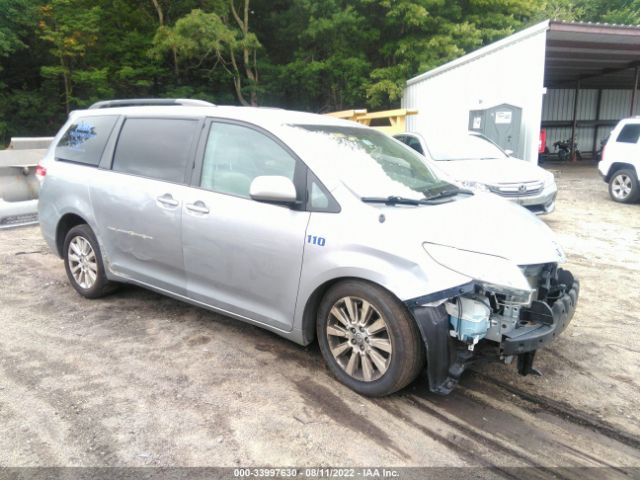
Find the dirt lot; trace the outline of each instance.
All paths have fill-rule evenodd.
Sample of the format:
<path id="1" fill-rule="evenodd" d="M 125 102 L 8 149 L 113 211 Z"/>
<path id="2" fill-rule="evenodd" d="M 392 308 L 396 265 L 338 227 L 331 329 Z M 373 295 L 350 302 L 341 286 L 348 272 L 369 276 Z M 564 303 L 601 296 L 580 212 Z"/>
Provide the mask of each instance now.
<path id="1" fill-rule="evenodd" d="M 614 467 L 640 466 L 640 205 L 623 206 L 609 201 L 605 185 L 591 166 L 555 168 L 560 189 L 557 212 L 544 219 L 558 234 L 570 258 L 568 267 L 582 280 L 581 300 L 572 324 L 555 344 L 537 354 L 542 376 L 518 377 L 514 366 L 485 365 L 465 374 L 458 389 L 448 397 L 437 397 L 427 392 L 424 379 L 392 397 L 376 400 L 361 397 L 336 382 L 324 366 L 317 347 L 303 348 L 257 328 L 130 286 L 103 300 L 91 301 L 79 297 L 67 283 L 62 262 L 48 251 L 37 227 L 0 232 L 0 466 L 189 466 L 320 465 Z M 545 470 L 528 469 L 521 476 L 544 476 Z M 626 477 L 621 469 L 610 469 L 606 475 Z"/>

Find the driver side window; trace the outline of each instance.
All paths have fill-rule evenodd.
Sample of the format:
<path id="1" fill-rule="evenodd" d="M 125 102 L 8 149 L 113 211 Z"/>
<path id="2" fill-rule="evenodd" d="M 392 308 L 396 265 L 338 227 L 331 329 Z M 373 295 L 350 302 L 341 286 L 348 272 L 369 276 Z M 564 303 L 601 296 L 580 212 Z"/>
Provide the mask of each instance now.
<path id="1" fill-rule="evenodd" d="M 211 191 L 243 197 L 250 198 L 249 194 L 251 182 L 258 176 L 269 175 L 285 176 L 293 181 L 296 167 L 296 159 L 275 141 L 264 134 L 254 129 L 236 124 L 213 122 L 211 126 L 205 150 L 200 186 Z"/>

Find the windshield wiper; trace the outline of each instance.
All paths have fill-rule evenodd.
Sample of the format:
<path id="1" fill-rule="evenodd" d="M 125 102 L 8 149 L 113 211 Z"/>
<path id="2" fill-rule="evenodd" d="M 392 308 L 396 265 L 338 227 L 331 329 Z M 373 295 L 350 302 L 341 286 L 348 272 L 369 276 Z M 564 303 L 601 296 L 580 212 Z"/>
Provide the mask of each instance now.
<path id="1" fill-rule="evenodd" d="M 455 187 L 449 189 L 441 190 L 429 195 L 429 191 L 422 192 L 426 197 L 422 199 L 417 199 L 399 196 L 377 197 L 361 197 L 361 201 L 368 203 L 383 203 L 390 206 L 399 205 L 411 205 L 415 206 L 420 205 L 430 204 L 432 200 L 455 196 L 459 194 L 472 194 L 472 191 Z"/>
<path id="2" fill-rule="evenodd" d="M 396 196 L 389 196 L 387 197 L 362 197 L 361 200 L 367 203 L 383 203 L 391 206 L 400 204 L 405 205 L 418 205 L 425 204 L 425 199 L 415 199 L 406 197 Z"/>
<path id="3" fill-rule="evenodd" d="M 459 188 L 455 188 L 442 190 L 428 195 L 428 191 L 424 193 L 427 201 L 432 200 L 449 197 L 455 196 L 459 194 L 473 194 L 473 192 L 469 190 Z"/>

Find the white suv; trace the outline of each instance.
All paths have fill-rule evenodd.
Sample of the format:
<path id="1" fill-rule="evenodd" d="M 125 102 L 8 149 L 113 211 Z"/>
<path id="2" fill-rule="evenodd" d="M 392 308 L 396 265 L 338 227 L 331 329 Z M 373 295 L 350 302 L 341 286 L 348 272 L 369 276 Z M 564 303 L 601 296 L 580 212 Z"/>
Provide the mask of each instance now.
<path id="1" fill-rule="evenodd" d="M 621 120 L 612 132 L 609 140 L 603 150 L 602 159 L 598 164 L 598 168 L 605 181 L 609 183 L 609 192 L 612 199 L 617 202 L 630 203 L 640 200 L 640 185 L 638 181 L 638 173 L 640 169 L 640 116 Z"/>

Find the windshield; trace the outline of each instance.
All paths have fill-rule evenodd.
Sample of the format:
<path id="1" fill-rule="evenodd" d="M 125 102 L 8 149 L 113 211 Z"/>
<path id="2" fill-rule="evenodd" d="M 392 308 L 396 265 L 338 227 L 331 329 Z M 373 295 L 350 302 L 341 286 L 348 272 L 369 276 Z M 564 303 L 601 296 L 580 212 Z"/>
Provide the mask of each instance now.
<path id="1" fill-rule="evenodd" d="M 433 136 L 426 141 L 427 146 L 431 158 L 438 161 L 459 160 L 484 159 L 499 159 L 506 158 L 505 153 L 498 147 L 485 138 L 475 135 L 469 134 L 456 137 L 445 137 Z"/>
<path id="2" fill-rule="evenodd" d="M 423 199 L 428 195 L 443 189 L 457 188 L 439 176 L 434 169 L 427 165 L 425 158 L 383 133 L 368 128 L 318 125 L 295 125 L 303 137 L 307 149 L 312 149 L 316 152 L 320 152 L 346 185 L 358 195 L 362 197 L 386 197 L 391 196 Z"/>

